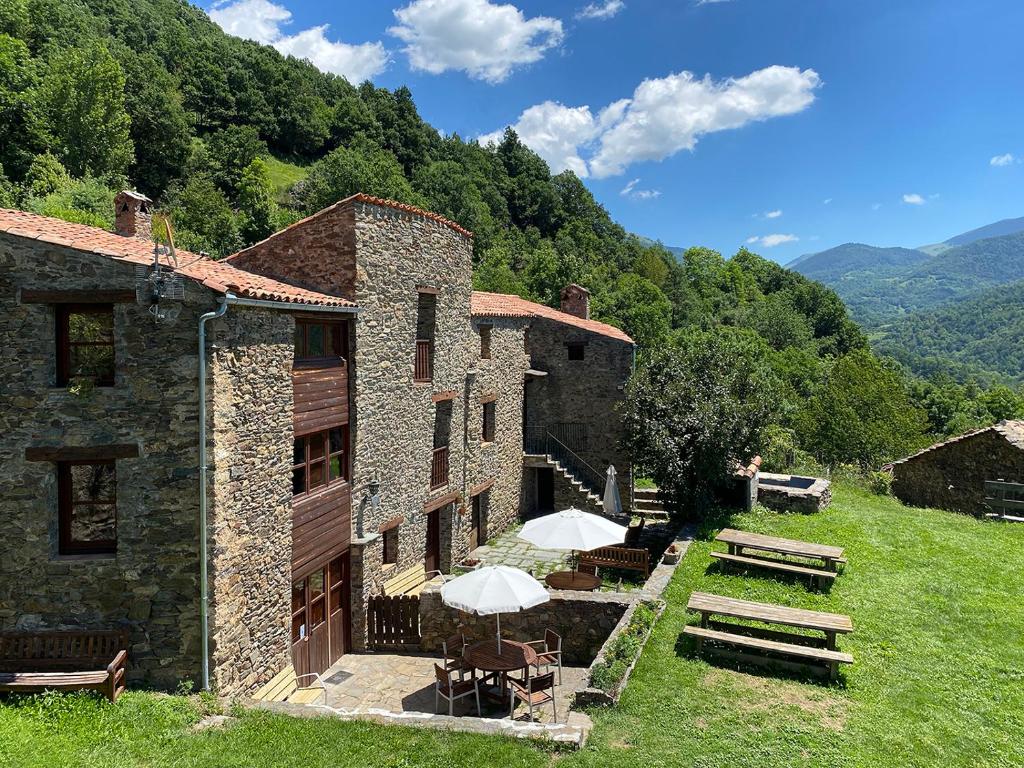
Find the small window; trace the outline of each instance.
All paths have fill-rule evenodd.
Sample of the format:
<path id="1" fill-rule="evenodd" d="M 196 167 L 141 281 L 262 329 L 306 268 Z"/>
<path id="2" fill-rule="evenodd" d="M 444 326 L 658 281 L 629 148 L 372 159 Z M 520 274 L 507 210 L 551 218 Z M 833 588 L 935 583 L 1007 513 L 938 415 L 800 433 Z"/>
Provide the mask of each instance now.
<path id="1" fill-rule="evenodd" d="M 97 553 L 116 553 L 116 470 L 114 460 L 97 462 L 58 462 L 59 553 L 64 554 Z"/>
<path id="2" fill-rule="evenodd" d="M 349 429 L 347 425 L 294 439 L 293 447 L 293 495 L 301 495 L 338 482 L 346 482 L 349 478 L 349 466 L 348 455 Z"/>
<path id="3" fill-rule="evenodd" d="M 567 343 L 568 360 L 573 361 L 583 361 L 585 358 L 585 343 Z"/>
<path id="4" fill-rule="evenodd" d="M 397 563 L 398 557 L 398 534 L 399 528 L 396 526 L 386 530 L 383 534 L 383 564 L 393 564 Z"/>
<path id="5" fill-rule="evenodd" d="M 482 433 L 482 438 L 483 442 L 493 442 L 495 438 L 496 406 L 496 402 L 492 401 L 483 404 Z"/>
<path id="6" fill-rule="evenodd" d="M 97 386 L 110 386 L 114 385 L 115 371 L 113 305 L 108 304 L 86 305 L 58 305 L 56 314 L 57 352 L 57 385 L 63 387 L 76 382 L 89 382 Z"/>
<path id="7" fill-rule="evenodd" d="M 480 340 L 480 359 L 491 359 L 491 348 L 492 324 L 482 324 L 479 326 Z"/>
<path id="8" fill-rule="evenodd" d="M 296 320 L 295 329 L 294 356 L 295 361 L 324 360 L 337 360 L 345 358 L 347 349 L 347 326 L 341 322 L 321 321 L 300 319 Z"/>

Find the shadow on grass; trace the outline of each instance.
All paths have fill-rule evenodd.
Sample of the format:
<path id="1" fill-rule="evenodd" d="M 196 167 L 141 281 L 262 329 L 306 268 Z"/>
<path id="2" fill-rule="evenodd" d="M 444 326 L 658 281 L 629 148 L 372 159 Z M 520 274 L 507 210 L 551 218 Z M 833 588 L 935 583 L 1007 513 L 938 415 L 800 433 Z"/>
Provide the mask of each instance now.
<path id="1" fill-rule="evenodd" d="M 714 559 L 705 570 L 705 575 L 740 576 L 757 580 L 774 582 L 791 586 L 799 585 L 814 593 L 827 594 L 831 589 L 834 580 L 812 579 L 808 576 L 771 570 L 770 568 L 746 567 Z"/>

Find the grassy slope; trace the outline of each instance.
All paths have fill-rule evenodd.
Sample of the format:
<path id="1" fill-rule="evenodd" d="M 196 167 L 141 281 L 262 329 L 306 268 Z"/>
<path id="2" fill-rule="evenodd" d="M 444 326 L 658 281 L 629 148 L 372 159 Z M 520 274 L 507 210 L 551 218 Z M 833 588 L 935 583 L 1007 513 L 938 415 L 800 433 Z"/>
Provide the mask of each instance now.
<path id="1" fill-rule="evenodd" d="M 712 566 L 707 539 L 694 544 L 669 589 L 670 603 L 618 709 L 594 712 L 596 727 L 588 748 L 556 760 L 568 768 L 611 765 L 720 766 L 999 766 L 1024 764 L 1024 600 L 1024 526 L 989 524 L 943 512 L 915 509 L 842 487 L 829 511 L 812 517 L 754 513 L 723 521 L 744 529 L 845 545 L 851 562 L 830 593 L 810 593 L 802 583 L 755 576 L 725 575 Z M 54 697 L 44 713 L 35 703 L 0 708 L 0 765 L 195 766 L 199 765 L 366 766 L 543 766 L 556 759 L 530 746 L 497 739 L 332 721 L 301 721 L 250 713 L 228 731 L 194 735 L 185 729 L 197 717 L 183 699 L 131 693 L 114 708 L 92 700 Z M 856 632 L 839 643 L 857 658 L 836 687 L 772 675 L 735 672 L 693 657 L 679 630 L 690 618 L 683 607 L 692 589 L 852 614 Z M 103 747 L 107 733 L 117 742 Z"/>
<path id="2" fill-rule="evenodd" d="M 308 168 L 291 163 L 272 156 L 262 158 L 266 164 L 271 181 L 275 188 L 279 202 L 283 201 L 287 190 L 297 182 L 305 178 L 308 174 Z"/>

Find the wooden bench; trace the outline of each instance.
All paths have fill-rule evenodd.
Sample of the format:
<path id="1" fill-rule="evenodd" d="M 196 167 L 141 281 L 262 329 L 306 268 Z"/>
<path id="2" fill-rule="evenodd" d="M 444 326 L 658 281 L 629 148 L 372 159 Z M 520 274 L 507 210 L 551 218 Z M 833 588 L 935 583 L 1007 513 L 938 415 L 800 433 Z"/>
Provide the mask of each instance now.
<path id="1" fill-rule="evenodd" d="M 611 546 L 594 549 L 581 554 L 579 564 L 583 567 L 590 568 L 605 567 L 639 571 L 643 572 L 645 577 L 649 576 L 650 571 L 649 560 L 649 553 L 647 549 Z"/>
<path id="2" fill-rule="evenodd" d="M 823 570 L 836 571 L 839 564 L 845 564 L 844 549 L 840 547 L 825 545 L 746 532 L 727 528 L 717 533 L 715 540 L 727 544 L 729 554 L 743 556 L 748 553 L 744 550 L 751 550 L 810 560 L 821 561 Z"/>
<path id="3" fill-rule="evenodd" d="M 836 646 L 836 635 L 853 632 L 852 622 L 848 616 L 807 610 L 730 598 L 701 592 L 693 592 L 690 597 L 687 609 L 702 614 L 700 627 L 686 626 L 682 633 L 697 638 L 698 651 L 703 650 L 705 640 L 714 642 L 716 652 L 756 664 L 803 667 L 809 663 L 827 672 L 831 680 L 836 678 L 839 664 L 854 662 L 851 654 L 840 652 Z M 715 615 L 755 622 L 808 629 L 822 632 L 824 637 L 792 633 L 774 629 L 748 626 L 710 620 Z M 731 646 L 742 649 L 736 653 L 716 646 Z M 795 663 L 784 659 L 774 658 L 779 656 L 795 659 Z"/>
<path id="4" fill-rule="evenodd" d="M 385 596 L 405 595 L 410 594 L 414 595 L 419 594 L 426 582 L 425 572 L 422 564 L 418 564 L 390 578 L 384 582 L 382 591 Z"/>
<path id="5" fill-rule="evenodd" d="M 318 674 L 313 674 L 297 676 L 293 666 L 289 665 L 254 694 L 253 698 L 260 701 L 275 702 L 285 702 L 301 704 L 313 704 L 322 698 L 322 703 L 327 704 L 327 691 L 322 679 Z M 318 685 L 312 686 L 299 686 L 299 680 L 314 679 Z"/>
<path id="6" fill-rule="evenodd" d="M 812 584 L 816 583 L 822 585 L 831 584 L 837 576 L 837 572 L 816 568 L 808 567 L 776 559 L 752 556 L 736 555 L 723 552 L 711 551 L 711 556 L 725 562 L 743 566 L 749 566 L 769 569 L 801 576 L 808 576 Z"/>
<path id="7" fill-rule="evenodd" d="M 77 631 L 0 632 L 0 691 L 26 693 L 47 690 L 96 690 L 113 702 L 124 692 L 128 641 L 123 631 Z"/>

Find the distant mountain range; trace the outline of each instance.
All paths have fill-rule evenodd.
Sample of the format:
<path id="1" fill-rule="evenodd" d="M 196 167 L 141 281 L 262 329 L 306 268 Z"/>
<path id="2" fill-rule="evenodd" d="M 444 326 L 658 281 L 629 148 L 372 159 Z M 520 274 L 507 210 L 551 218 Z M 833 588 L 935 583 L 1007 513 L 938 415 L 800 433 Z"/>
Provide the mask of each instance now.
<path id="1" fill-rule="evenodd" d="M 891 354 L 922 373 L 943 369 L 944 360 L 948 371 L 961 378 L 971 373 L 991 372 L 1024 381 L 1024 352 L 1017 350 L 1024 335 L 1024 217 L 1000 221 L 956 236 L 941 243 L 915 249 L 878 247 L 853 242 L 799 258 L 786 266 L 834 288 L 881 351 Z"/>

